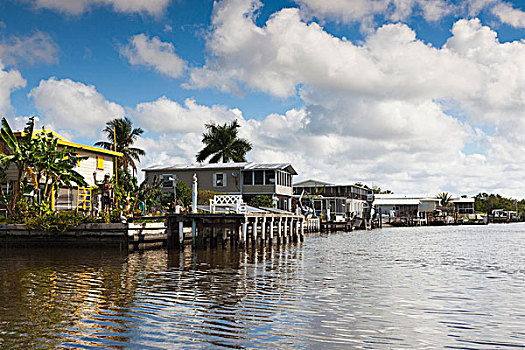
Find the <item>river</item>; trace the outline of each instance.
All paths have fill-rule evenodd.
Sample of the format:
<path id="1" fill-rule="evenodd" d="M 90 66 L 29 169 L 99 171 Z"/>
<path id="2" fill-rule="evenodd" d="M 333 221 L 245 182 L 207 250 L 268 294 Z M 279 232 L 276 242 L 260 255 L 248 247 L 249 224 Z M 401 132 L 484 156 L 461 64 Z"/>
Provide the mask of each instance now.
<path id="1" fill-rule="evenodd" d="M 232 348 L 305 349 L 333 348 L 338 349 L 484 349 L 525 347 L 525 224 L 502 225 L 398 228 L 308 236 L 303 243 L 245 249 L 223 248 L 196 251 L 160 250 L 130 253 L 96 249 L 22 249 L 0 248 L 0 348 L 5 349 L 101 349 L 202 349 Z"/>

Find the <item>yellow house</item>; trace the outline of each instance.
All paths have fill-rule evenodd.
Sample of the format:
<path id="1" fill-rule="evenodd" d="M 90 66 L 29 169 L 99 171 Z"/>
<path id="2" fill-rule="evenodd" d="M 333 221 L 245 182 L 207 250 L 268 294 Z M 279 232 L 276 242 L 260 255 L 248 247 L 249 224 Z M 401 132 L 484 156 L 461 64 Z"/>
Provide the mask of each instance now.
<path id="1" fill-rule="evenodd" d="M 51 130 L 46 130 L 46 133 L 52 133 L 58 140 L 59 147 L 75 148 L 80 156 L 87 156 L 87 159 L 79 161 L 75 170 L 82 175 L 84 179 L 90 187 L 95 185 L 94 174 L 96 174 L 96 178 L 98 182 L 102 181 L 105 175 L 113 176 L 115 168 L 115 161 L 116 157 L 122 157 L 122 153 L 104 149 L 99 147 L 89 146 L 69 141 L 57 133 Z M 57 199 L 55 197 L 55 208 L 58 210 L 67 210 L 76 209 L 77 204 L 78 188 L 60 188 Z M 11 165 L 7 172 L 7 183 L 2 184 L 3 188 L 8 191 L 12 184 L 17 178 L 17 173 L 15 165 Z M 0 152 L 5 153 L 10 151 L 4 141 L 0 138 Z M 18 137 L 22 135 L 21 131 L 13 133 Z M 42 131 L 34 131 L 37 133 Z"/>

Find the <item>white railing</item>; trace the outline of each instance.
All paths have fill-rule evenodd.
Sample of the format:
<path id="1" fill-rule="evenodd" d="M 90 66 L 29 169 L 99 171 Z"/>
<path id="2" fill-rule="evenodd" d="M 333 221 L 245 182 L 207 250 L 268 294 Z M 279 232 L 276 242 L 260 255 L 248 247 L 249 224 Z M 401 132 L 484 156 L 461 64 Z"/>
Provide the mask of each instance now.
<path id="1" fill-rule="evenodd" d="M 210 199 L 210 209 L 211 213 L 216 213 L 216 208 L 221 207 L 227 209 L 227 211 L 233 211 L 237 213 L 246 213 L 246 203 L 243 202 L 241 195 L 215 195 L 213 199 Z"/>

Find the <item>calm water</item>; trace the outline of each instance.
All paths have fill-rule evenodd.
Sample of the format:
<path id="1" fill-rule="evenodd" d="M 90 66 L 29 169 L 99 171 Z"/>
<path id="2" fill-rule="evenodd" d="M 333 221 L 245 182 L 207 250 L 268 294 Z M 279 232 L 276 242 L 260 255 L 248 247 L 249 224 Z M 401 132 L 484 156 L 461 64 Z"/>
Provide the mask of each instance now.
<path id="1" fill-rule="evenodd" d="M 82 250 L 0 249 L 0 349 L 102 348 L 123 349 L 210 348 L 300 348 L 433 349 L 437 348 L 468 349 L 525 348 L 525 224 L 466 227 L 388 229 L 309 237 L 303 243 L 247 250 L 227 249 L 182 252 L 165 250 L 128 254 L 112 250 Z"/>

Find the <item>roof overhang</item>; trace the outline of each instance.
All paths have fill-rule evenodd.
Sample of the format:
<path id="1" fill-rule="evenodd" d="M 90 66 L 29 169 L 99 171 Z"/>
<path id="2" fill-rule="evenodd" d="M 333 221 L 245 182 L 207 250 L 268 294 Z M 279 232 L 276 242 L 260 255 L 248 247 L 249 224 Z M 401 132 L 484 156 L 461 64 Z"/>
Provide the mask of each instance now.
<path id="1" fill-rule="evenodd" d="M 85 145 L 69 141 L 65 138 L 59 134 L 52 130 L 35 130 L 33 133 L 33 137 L 36 137 L 36 135 L 44 133 L 49 133 L 53 135 L 58 141 L 57 143 L 62 146 L 66 146 L 68 147 L 81 149 L 91 151 L 97 153 L 101 153 L 119 157 L 121 157 L 124 155 L 122 153 L 97 147 Z M 17 137 L 21 137 L 25 136 L 25 132 L 12 132 Z"/>

